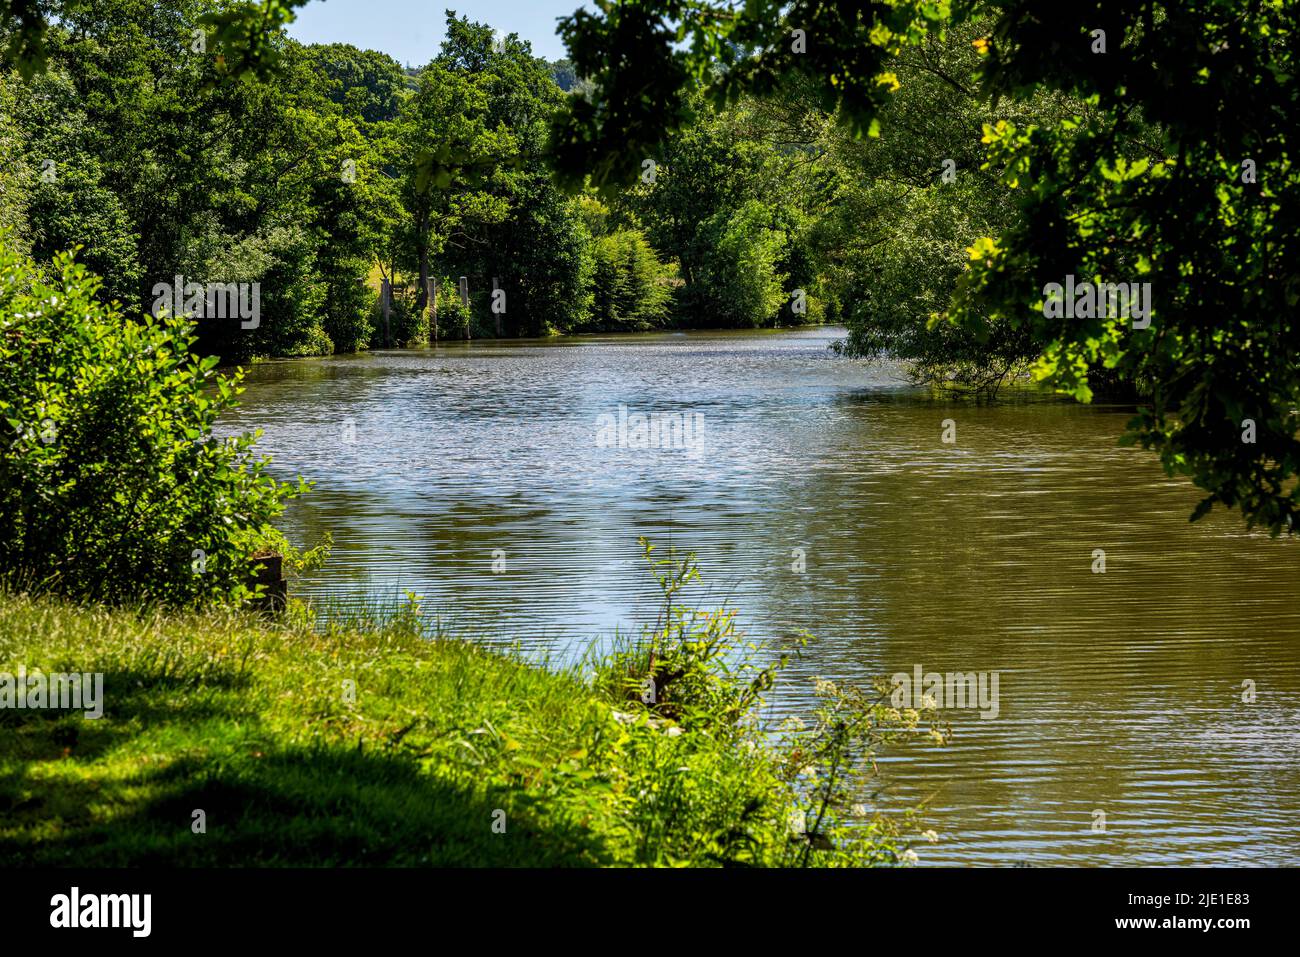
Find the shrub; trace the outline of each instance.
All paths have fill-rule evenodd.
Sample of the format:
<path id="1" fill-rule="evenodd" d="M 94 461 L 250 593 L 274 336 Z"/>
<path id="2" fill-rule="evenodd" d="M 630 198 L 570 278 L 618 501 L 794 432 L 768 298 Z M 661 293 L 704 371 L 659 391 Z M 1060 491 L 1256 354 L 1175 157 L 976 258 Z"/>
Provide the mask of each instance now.
<path id="1" fill-rule="evenodd" d="M 67 253 L 56 256 L 50 278 L 40 277 L 32 263 L 13 253 L 0 235 L 0 573 L 14 586 L 111 604 L 194 604 L 247 597 L 248 542 L 265 538 L 270 520 L 307 485 L 283 485 L 264 473 L 266 461 L 252 458 L 253 434 L 223 439 L 211 434 L 217 417 L 236 404 L 242 375 L 216 376 L 216 358 L 197 359 L 187 350 L 194 341 L 192 324 L 182 318 L 127 320 L 117 307 L 98 303 L 99 281 Z"/>
<path id="2" fill-rule="evenodd" d="M 690 292 L 692 314 L 711 325 L 726 327 L 757 327 L 773 324 L 787 299 L 783 286 L 787 278 L 778 268 L 787 237 L 783 231 L 772 227 L 773 211 L 753 200 L 734 212 L 723 210 L 701 225 L 698 239 L 706 249 Z"/>
<path id="3" fill-rule="evenodd" d="M 373 294 L 363 279 L 368 264 L 364 261 L 328 261 L 323 269 L 326 295 L 322 316 L 323 331 L 329 338 L 337 353 L 353 353 L 365 348 L 371 340 L 374 328 L 372 313 Z"/>
<path id="4" fill-rule="evenodd" d="M 429 331 L 428 313 L 415 309 L 414 293 L 405 288 L 395 287 L 390 301 L 389 318 L 387 326 L 391 347 L 419 346 L 426 344 Z M 382 309 L 382 298 L 373 305 L 371 324 L 371 348 L 385 348 L 385 325 Z"/>
<path id="5" fill-rule="evenodd" d="M 457 281 L 454 277 L 444 277 L 437 285 L 437 311 L 438 333 L 440 339 L 453 339 L 464 338 L 472 320 L 472 311 L 463 304 L 460 297 Z"/>
<path id="6" fill-rule="evenodd" d="M 624 230 L 597 237 L 593 242 L 594 264 L 593 282 L 594 300 L 590 324 L 594 329 L 620 331 L 642 331 L 662 326 L 668 316 L 671 297 L 670 271 L 663 266 L 642 233 L 634 230 Z"/>
<path id="7" fill-rule="evenodd" d="M 320 277 L 316 263 L 316 245 L 308 231 L 297 225 L 276 225 L 253 234 L 227 233 L 215 220 L 208 220 L 187 241 L 180 270 L 187 280 L 258 284 L 260 293 L 260 313 L 257 326 L 245 329 L 239 322 L 200 317 L 195 320 L 199 351 L 220 356 L 224 363 L 241 363 L 258 356 L 307 356 L 332 354 L 334 347 L 322 324 L 326 301 L 327 285 Z"/>

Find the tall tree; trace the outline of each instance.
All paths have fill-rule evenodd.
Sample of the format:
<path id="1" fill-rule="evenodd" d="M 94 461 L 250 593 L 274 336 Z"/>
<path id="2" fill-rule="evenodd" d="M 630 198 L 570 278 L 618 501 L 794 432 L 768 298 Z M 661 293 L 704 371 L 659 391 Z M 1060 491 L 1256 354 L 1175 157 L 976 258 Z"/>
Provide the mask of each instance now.
<path id="1" fill-rule="evenodd" d="M 396 138 L 403 175 L 402 197 L 407 209 L 417 280 L 416 311 L 422 313 L 427 303 L 427 285 L 432 276 L 432 259 L 473 225 L 499 221 L 508 213 L 509 203 L 490 189 L 500 175 L 500 166 L 516 147 L 512 135 L 500 124 L 489 126 L 489 74 L 456 71 L 435 60 L 420 72 L 416 89 L 407 103 Z"/>

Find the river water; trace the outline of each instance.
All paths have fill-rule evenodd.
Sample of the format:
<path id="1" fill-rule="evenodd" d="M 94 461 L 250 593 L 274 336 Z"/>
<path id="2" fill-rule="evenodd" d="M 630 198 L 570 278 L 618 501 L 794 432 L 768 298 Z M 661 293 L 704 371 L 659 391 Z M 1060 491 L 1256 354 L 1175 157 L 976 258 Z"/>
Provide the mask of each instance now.
<path id="1" fill-rule="evenodd" d="M 816 637 L 788 673 L 773 707 L 798 714 L 810 706 L 814 676 L 848 682 L 913 671 L 998 674 L 997 708 L 947 710 L 955 737 L 941 748 L 918 736 L 881 757 L 887 810 L 928 801 L 924 820 L 943 837 L 918 849 L 924 864 L 1300 864 L 1300 543 L 1271 540 L 1219 511 L 1190 526 L 1196 490 L 1163 474 L 1154 455 L 1115 444 L 1129 409 L 1076 406 L 1027 392 L 990 406 L 937 401 L 909 386 L 896 368 L 838 359 L 827 349 L 843 329 L 790 332 L 674 333 L 471 344 L 255 366 L 232 430 L 260 428 L 276 474 L 314 479 L 317 489 L 287 514 L 286 528 L 296 540 L 333 533 L 335 550 L 326 570 L 298 591 L 393 597 L 410 588 L 458 632 L 565 652 L 654 617 L 656 589 L 639 554 L 638 535 L 697 552 L 704 578 L 689 597 L 699 605 L 731 603 L 757 641 L 807 629 Z M 626 413 L 683 413 L 702 426 L 690 448 L 641 448 L 633 417 L 622 448 L 616 436 L 620 405 Z"/>

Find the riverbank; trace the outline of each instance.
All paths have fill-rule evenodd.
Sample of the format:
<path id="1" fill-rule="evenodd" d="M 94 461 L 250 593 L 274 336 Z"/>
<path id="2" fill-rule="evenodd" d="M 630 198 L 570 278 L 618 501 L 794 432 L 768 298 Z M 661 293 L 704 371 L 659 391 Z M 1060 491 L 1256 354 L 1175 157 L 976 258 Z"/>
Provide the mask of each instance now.
<path id="1" fill-rule="evenodd" d="M 586 683 L 577 670 L 553 671 L 458 640 L 421 638 L 409 617 L 397 616 L 382 628 L 320 631 L 304 620 L 273 624 L 231 612 L 150 618 L 21 597 L 0 597 L 0 676 L 64 673 L 102 675 L 102 718 L 88 718 L 82 711 L 0 707 L 0 857 L 14 864 L 85 866 L 532 866 L 786 864 L 803 862 L 805 840 L 790 830 L 796 791 L 782 773 L 785 757 L 744 732 L 725 733 L 705 720 L 687 728 L 597 690 L 609 682 Z M 839 847 L 810 854 L 809 864 L 835 864 L 862 860 Z"/>

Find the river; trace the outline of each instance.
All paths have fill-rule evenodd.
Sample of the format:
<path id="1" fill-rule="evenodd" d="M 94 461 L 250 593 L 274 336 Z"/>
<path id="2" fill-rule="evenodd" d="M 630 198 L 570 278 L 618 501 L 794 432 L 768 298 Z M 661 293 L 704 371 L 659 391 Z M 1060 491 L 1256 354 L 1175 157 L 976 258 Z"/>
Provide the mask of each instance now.
<path id="1" fill-rule="evenodd" d="M 310 540 L 329 529 L 336 544 L 327 569 L 297 591 L 389 597 L 411 588 L 454 629 L 488 640 L 565 652 L 654 616 L 656 587 L 645 571 L 637 536 L 697 552 L 704 579 L 690 597 L 699 605 L 730 602 L 755 640 L 807 629 L 816 637 L 787 673 L 773 708 L 799 714 L 810 706 L 813 677 L 859 682 L 903 671 L 998 673 L 998 711 L 946 710 L 955 737 L 941 748 L 920 737 L 881 756 L 887 810 L 928 800 L 924 822 L 943 836 L 917 848 L 923 864 L 1297 865 L 1300 852 L 1300 543 L 1271 540 L 1219 510 L 1195 526 L 1186 521 L 1199 496 L 1184 480 L 1166 478 L 1153 454 L 1115 444 L 1130 409 L 1069 404 L 1027 391 L 990 405 L 933 400 L 889 366 L 837 359 L 827 348 L 843 329 L 677 333 L 446 344 L 436 349 L 260 364 L 251 369 L 242 408 L 224 423 L 235 431 L 260 427 L 277 476 L 314 479 L 317 488 L 285 516 L 290 537 Z M 641 448 L 633 417 L 624 448 L 597 424 L 617 423 L 622 414 L 681 413 L 702 426 L 688 448 Z"/>

